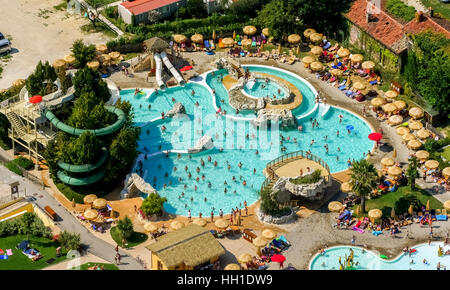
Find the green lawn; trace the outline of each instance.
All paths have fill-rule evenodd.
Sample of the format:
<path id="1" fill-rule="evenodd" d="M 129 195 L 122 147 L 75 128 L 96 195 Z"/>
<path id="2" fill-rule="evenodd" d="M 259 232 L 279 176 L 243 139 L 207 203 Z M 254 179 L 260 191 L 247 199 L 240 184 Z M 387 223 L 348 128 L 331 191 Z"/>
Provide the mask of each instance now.
<path id="1" fill-rule="evenodd" d="M 59 245 L 59 243 L 45 238 L 31 237 L 29 247 L 34 248 L 40 252 L 43 258 L 35 262 L 31 260 L 19 250 L 15 246 L 22 241 L 27 239 L 27 235 L 17 235 L 15 236 L 0 238 L 0 247 L 6 254 L 6 249 L 12 249 L 13 255 L 9 256 L 7 260 L 0 260 L 0 270 L 38 270 L 60 262 L 66 259 L 66 255 L 64 254 L 60 257 L 56 259 L 56 249 Z M 49 265 L 44 262 L 54 257 L 53 263 Z"/>
<path id="2" fill-rule="evenodd" d="M 447 146 L 443 151 L 441 154 L 441 156 L 445 158 L 448 161 L 450 161 L 450 146 Z"/>
<path id="3" fill-rule="evenodd" d="M 438 200 L 424 190 L 417 188 L 411 192 L 410 186 L 402 186 L 404 187 L 399 187 L 397 191 L 384 194 L 374 199 L 366 200 L 366 211 L 373 209 L 381 209 L 383 213 L 383 217 L 390 218 L 391 211 L 397 200 L 398 200 L 403 196 L 409 193 L 411 193 L 416 196 L 419 201 L 424 205 L 426 205 L 427 201 L 430 200 L 430 209 L 443 209 L 443 204 Z M 351 209 L 355 210 L 358 205 L 356 205 Z M 367 213 L 365 214 L 359 216 L 367 216 Z M 398 214 L 403 214 L 401 213 L 395 213 Z"/>
<path id="4" fill-rule="evenodd" d="M 128 239 L 127 244 L 127 248 L 129 248 L 134 247 L 144 242 L 148 239 L 148 235 L 144 233 L 137 232 L 133 232 L 135 233 Z M 110 232 L 111 236 L 116 243 L 120 245 L 121 245 L 122 240 L 120 237 L 119 231 L 117 227 L 117 226 L 111 228 Z"/>
<path id="5" fill-rule="evenodd" d="M 443 3 L 438 0 L 422 0 L 422 4 L 426 7 L 430 7 L 430 6 L 434 9 L 435 13 L 438 13 L 444 17 L 449 20 L 450 18 L 450 4 L 448 3 Z"/>
<path id="6" fill-rule="evenodd" d="M 104 268 L 104 270 L 119 270 L 119 268 L 115 265 L 113 264 L 97 263 L 90 262 L 85 264 L 80 265 L 80 270 L 88 270 L 88 268 L 94 266 L 94 265 L 103 266 Z"/>

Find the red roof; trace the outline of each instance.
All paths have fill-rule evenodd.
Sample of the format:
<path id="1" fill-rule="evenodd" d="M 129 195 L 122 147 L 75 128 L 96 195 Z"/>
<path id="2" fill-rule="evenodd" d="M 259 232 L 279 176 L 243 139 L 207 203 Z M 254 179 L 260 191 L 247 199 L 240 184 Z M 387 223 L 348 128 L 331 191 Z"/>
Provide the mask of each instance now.
<path id="1" fill-rule="evenodd" d="M 133 14 L 137 15 L 156 9 L 175 3 L 181 1 L 179 0 L 139 0 L 135 1 L 129 1 L 119 4 L 121 5 Z"/>
<path id="2" fill-rule="evenodd" d="M 416 19 L 411 20 L 411 21 L 404 26 L 405 31 L 409 33 L 416 34 L 421 32 L 427 29 L 430 29 L 435 32 L 439 32 L 444 34 L 447 38 L 450 38 L 450 32 L 445 28 L 439 24 L 433 19 L 424 15 L 423 14 L 423 19 L 419 22 L 416 21 Z"/>

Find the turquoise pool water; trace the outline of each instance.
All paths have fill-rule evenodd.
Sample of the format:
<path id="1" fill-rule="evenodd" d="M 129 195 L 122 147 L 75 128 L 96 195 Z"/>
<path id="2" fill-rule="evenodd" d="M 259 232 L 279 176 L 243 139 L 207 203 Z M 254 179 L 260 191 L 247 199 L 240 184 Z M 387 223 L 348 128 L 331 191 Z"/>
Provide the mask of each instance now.
<path id="1" fill-rule="evenodd" d="M 275 128 L 267 131 L 256 129 L 248 121 L 236 120 L 215 114 L 213 98 L 207 88 L 197 83 L 189 83 L 182 87 L 176 87 L 150 94 L 149 89 L 141 96 L 134 96 L 134 90 L 121 90 L 121 98 L 130 101 L 134 109 L 134 123 L 142 128 L 139 144 L 139 151 L 147 155 L 147 159 L 140 157 L 144 179 L 155 187 L 160 194 L 168 199 L 165 208 L 169 213 L 186 215 L 189 208 L 194 217 L 201 213 L 208 216 L 213 208 L 216 215 L 221 208 L 227 214 L 245 201 L 252 205 L 259 197 L 258 192 L 264 179 L 262 171 L 268 162 L 283 154 L 280 149 L 286 146 L 286 152 L 301 150 L 309 150 L 327 162 L 332 173 L 347 169 L 347 159 L 362 159 L 364 153 L 372 148 L 373 144 L 366 136 L 372 131 L 365 122 L 347 111 L 332 107 L 323 117 L 317 111 L 298 122 L 304 127 L 302 133 L 296 129 L 279 131 Z M 223 108 L 231 108 L 227 115 L 249 118 L 254 118 L 255 114 L 251 111 L 235 114 L 228 102 L 228 94 L 218 78 L 220 71 L 205 77 L 206 84 L 215 89 L 216 95 L 214 100 L 217 106 Z M 194 146 L 198 139 L 205 134 L 213 137 L 215 148 L 198 154 L 170 153 L 168 157 L 157 152 L 168 150 L 186 150 Z M 171 109 L 175 102 L 180 102 L 185 106 L 187 114 L 180 118 L 151 121 Z M 314 94 L 308 86 L 304 84 L 298 86 L 303 95 L 303 103 L 299 111 L 310 112 L 314 106 Z M 288 79 L 297 85 L 302 82 L 289 74 L 268 67 L 264 72 Z M 312 128 L 309 118 L 317 119 L 320 128 Z M 345 125 L 352 125 L 356 128 L 348 136 Z M 250 71 L 257 69 L 261 71 L 262 67 L 249 67 Z M 342 122 L 339 122 L 339 115 L 343 115 Z M 325 143 L 330 150 L 326 154 Z M 241 168 L 237 167 L 239 162 L 243 164 Z M 316 143 L 310 145 L 312 138 Z M 212 162 L 207 162 L 210 155 Z M 302 110 L 304 104 L 307 108 Z M 195 94 L 191 95 L 193 89 Z"/>
<path id="2" fill-rule="evenodd" d="M 244 91 L 252 97 L 263 98 L 277 99 L 282 98 L 287 96 L 287 90 L 273 81 L 266 82 L 262 79 L 256 79 L 258 80 L 248 82 L 244 87 Z"/>
<path id="3" fill-rule="evenodd" d="M 346 256 L 349 256 L 350 252 L 350 248 L 352 248 L 354 252 L 354 261 L 360 263 L 356 266 L 356 270 L 436 270 L 438 262 L 443 266 L 450 267 L 450 256 L 438 257 L 438 248 L 439 246 L 443 247 L 443 242 L 440 243 L 422 244 L 415 247 L 416 252 L 411 254 L 404 253 L 392 260 L 388 260 L 382 259 L 374 253 L 365 249 L 364 253 L 362 248 L 345 246 L 334 247 L 326 250 L 324 255 L 317 255 L 311 260 L 310 269 L 315 270 L 339 270 L 339 257 L 341 257 L 341 261 L 344 262 Z M 450 248 L 448 245 L 444 247 L 444 252 Z M 427 264 L 423 263 L 424 259 L 427 259 Z"/>

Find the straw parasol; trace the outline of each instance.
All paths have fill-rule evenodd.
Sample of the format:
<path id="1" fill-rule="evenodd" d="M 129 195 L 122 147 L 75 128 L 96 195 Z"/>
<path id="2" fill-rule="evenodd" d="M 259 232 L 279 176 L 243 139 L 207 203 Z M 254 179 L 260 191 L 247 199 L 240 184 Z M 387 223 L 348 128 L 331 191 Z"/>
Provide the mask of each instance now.
<path id="1" fill-rule="evenodd" d="M 396 125 L 400 124 L 403 120 L 403 119 L 404 118 L 399 115 L 393 115 L 389 117 L 389 121 L 391 125 Z"/>
<path id="2" fill-rule="evenodd" d="M 422 128 L 423 129 L 418 130 L 417 133 L 418 138 L 423 139 L 424 139 L 428 138 L 431 134 L 431 132 L 427 130 Z"/>
<path id="3" fill-rule="evenodd" d="M 270 229 L 266 229 L 262 231 L 262 237 L 268 241 L 270 241 L 274 239 L 275 237 L 276 239 L 277 234 L 271 230 Z"/>
<path id="4" fill-rule="evenodd" d="M 88 67 L 94 70 L 95 70 L 99 67 L 100 63 L 97 61 L 90 61 L 92 62 L 88 62 L 87 65 Z"/>
<path id="5" fill-rule="evenodd" d="M 301 39 L 300 35 L 296 34 L 292 34 L 288 36 L 288 42 L 292 44 L 298 44 L 301 40 Z"/>
<path id="6" fill-rule="evenodd" d="M 363 59 L 363 55 L 359 54 L 355 54 L 350 57 L 350 58 L 352 62 L 357 63 L 361 62 Z"/>
<path id="7" fill-rule="evenodd" d="M 446 200 L 448 201 L 445 201 L 443 205 L 446 210 L 449 211 L 450 209 L 450 200 Z"/>
<path id="8" fill-rule="evenodd" d="M 302 58 L 302 62 L 309 65 L 310 64 L 314 62 L 315 60 L 316 59 L 311 56 L 306 56 Z"/>
<path id="9" fill-rule="evenodd" d="M 250 39 L 243 39 L 241 42 L 242 46 L 251 46 L 252 44 L 252 40 Z"/>
<path id="10" fill-rule="evenodd" d="M 70 54 L 67 55 L 63 57 L 65 58 L 63 58 L 64 60 L 67 64 L 71 64 L 75 63 L 76 60 L 74 56 Z"/>
<path id="11" fill-rule="evenodd" d="M 88 220 L 93 220 L 97 218 L 98 214 L 98 212 L 96 210 L 92 209 L 88 209 L 84 211 L 83 216 Z"/>
<path id="12" fill-rule="evenodd" d="M 249 25 L 247 27 L 246 25 L 243 29 L 243 32 L 248 35 L 253 35 L 255 34 L 257 30 L 255 26 Z"/>
<path id="13" fill-rule="evenodd" d="M 55 69 L 59 69 L 65 66 L 66 65 L 66 61 L 65 63 L 64 59 L 58 59 L 53 62 L 53 66 Z"/>
<path id="14" fill-rule="evenodd" d="M 341 76 L 343 75 L 343 71 L 339 69 L 334 69 L 330 70 L 330 73 L 334 76 Z"/>
<path id="15" fill-rule="evenodd" d="M 342 58 L 348 57 L 350 55 L 350 51 L 346 48 L 341 47 L 337 52 L 338 56 Z"/>
<path id="16" fill-rule="evenodd" d="M 319 46 L 314 46 L 312 47 L 310 52 L 315 55 L 321 55 L 323 52 L 323 48 Z"/>
<path id="17" fill-rule="evenodd" d="M 387 157 L 381 159 L 381 164 L 385 166 L 390 166 L 394 165 L 395 161 L 391 158 Z"/>
<path id="18" fill-rule="evenodd" d="M 19 87 L 24 85 L 25 84 L 25 80 L 23 79 L 18 79 L 14 81 L 13 84 L 14 87 Z"/>
<path id="19" fill-rule="evenodd" d="M 385 96 L 388 98 L 392 99 L 397 97 L 398 96 L 397 92 L 392 90 L 387 90 L 389 91 L 385 92 Z"/>
<path id="20" fill-rule="evenodd" d="M 361 82 L 360 81 L 356 81 L 353 85 L 353 89 L 354 88 L 358 90 L 362 90 L 365 89 L 366 86 Z"/>
<path id="21" fill-rule="evenodd" d="M 416 138 L 413 134 L 409 133 L 407 133 L 403 135 L 402 138 L 405 142 L 406 141 L 416 140 Z"/>
<path id="22" fill-rule="evenodd" d="M 409 141 L 407 145 L 408 147 L 409 148 L 415 150 L 419 149 L 422 145 L 422 143 L 420 141 L 416 140 L 412 140 L 410 141 Z"/>
<path id="23" fill-rule="evenodd" d="M 416 157 L 420 160 L 426 160 L 428 159 L 430 154 L 427 151 L 423 150 L 419 150 L 421 151 L 417 151 L 415 155 L 416 155 Z"/>
<path id="24" fill-rule="evenodd" d="M 99 198 L 97 199 L 92 202 L 92 206 L 93 208 L 102 209 L 106 207 L 107 202 L 106 200 L 102 198 Z"/>
<path id="25" fill-rule="evenodd" d="M 368 215 L 372 223 L 373 223 L 378 220 L 382 217 L 382 211 L 379 209 L 373 209 L 368 212 Z"/>
<path id="26" fill-rule="evenodd" d="M 257 247 L 257 255 L 261 255 L 261 251 L 260 253 L 261 248 L 265 246 L 265 245 L 269 242 L 263 238 L 264 237 L 259 236 L 254 239 L 253 240 L 253 245 Z"/>
<path id="27" fill-rule="evenodd" d="M 102 53 L 100 54 L 106 53 L 108 48 L 107 47 L 105 44 L 97 44 L 96 47 L 97 52 Z"/>
<path id="28" fill-rule="evenodd" d="M 241 266 L 237 264 L 229 264 L 223 269 L 226 270 L 241 270 Z"/>
<path id="29" fill-rule="evenodd" d="M 193 223 L 195 224 L 203 227 L 206 226 L 207 222 L 205 219 L 201 218 L 198 218 L 194 220 Z"/>
<path id="30" fill-rule="evenodd" d="M 158 227 L 152 223 L 150 222 L 146 222 L 144 225 L 144 227 L 145 231 L 150 232 L 156 232 L 158 229 Z"/>
<path id="31" fill-rule="evenodd" d="M 345 182 L 343 183 L 342 183 L 340 188 L 342 192 L 351 192 L 352 190 L 352 184 L 351 186 L 350 182 Z"/>
<path id="32" fill-rule="evenodd" d="M 388 174 L 391 176 L 395 176 L 393 177 L 400 175 L 401 175 L 402 171 L 403 170 L 399 167 L 395 166 L 392 166 L 388 168 Z"/>
<path id="33" fill-rule="evenodd" d="M 100 54 L 99 60 L 103 63 L 109 63 L 111 60 L 111 56 L 110 58 L 109 54 L 102 54 L 101 56 Z"/>
<path id="34" fill-rule="evenodd" d="M 108 54 L 109 56 L 112 60 L 116 60 L 116 59 L 120 58 L 120 52 L 114 51 L 115 52 L 111 52 Z"/>
<path id="35" fill-rule="evenodd" d="M 342 203 L 341 203 L 337 201 L 333 201 L 328 204 L 328 208 L 330 212 L 339 212 L 343 207 Z"/>
<path id="36" fill-rule="evenodd" d="M 197 34 L 199 33 L 195 34 L 191 36 L 191 40 L 195 43 L 201 44 L 201 42 L 202 44 L 204 39 L 202 34 Z"/>
<path id="37" fill-rule="evenodd" d="M 222 229 L 226 229 L 229 225 L 229 224 L 228 220 L 222 219 L 218 219 L 217 221 L 216 219 L 215 225 L 217 228 Z"/>
<path id="38" fill-rule="evenodd" d="M 392 103 L 397 107 L 397 109 L 401 110 L 405 108 L 406 108 L 406 103 L 403 101 L 399 100 Z"/>
<path id="39" fill-rule="evenodd" d="M 264 28 L 262 31 L 263 35 L 267 37 L 269 36 L 269 28 Z"/>
<path id="40" fill-rule="evenodd" d="M 404 127 L 398 127 L 396 130 L 397 134 L 401 136 L 406 134 L 411 132 L 410 131 L 408 128 Z"/>
<path id="41" fill-rule="evenodd" d="M 322 71 L 323 69 L 323 64 L 317 61 L 315 61 L 311 63 L 310 66 L 311 70 L 316 71 Z"/>
<path id="42" fill-rule="evenodd" d="M 362 66 L 362 68 L 366 70 L 370 70 L 374 68 L 375 67 L 375 63 L 372 61 L 364 61 L 361 66 Z"/>
<path id="43" fill-rule="evenodd" d="M 315 32 L 311 34 L 310 35 L 309 37 L 311 41 L 315 43 L 319 42 L 323 39 L 323 35 L 316 32 Z"/>
<path id="44" fill-rule="evenodd" d="M 84 203 L 87 204 L 92 204 L 94 201 L 95 199 L 96 201 L 97 197 L 95 194 L 88 194 L 90 195 L 86 195 L 83 199 Z"/>
<path id="45" fill-rule="evenodd" d="M 226 38 L 222 39 L 222 41 L 223 45 L 228 47 L 229 46 L 235 45 L 234 44 L 235 41 L 231 38 L 227 37 L 229 38 Z"/>
<path id="46" fill-rule="evenodd" d="M 245 264 L 249 263 L 253 260 L 253 256 L 251 254 L 245 253 L 240 255 L 239 254 L 237 261 L 241 264 Z"/>
<path id="47" fill-rule="evenodd" d="M 375 107 L 379 107 L 385 104 L 386 102 L 385 98 L 377 97 L 371 100 L 371 105 Z"/>
<path id="48" fill-rule="evenodd" d="M 187 39 L 188 38 L 184 35 L 180 34 L 175 34 L 173 37 L 174 41 L 178 43 L 184 43 Z"/>
<path id="49" fill-rule="evenodd" d="M 177 230 L 185 227 L 185 224 L 179 221 L 173 221 L 170 226 L 173 230 Z"/>
<path id="50" fill-rule="evenodd" d="M 429 160 L 425 162 L 425 166 L 429 169 L 435 169 L 439 167 L 439 162 L 435 160 Z"/>
<path id="51" fill-rule="evenodd" d="M 447 167 L 442 170 L 442 175 L 443 173 L 444 177 L 448 178 L 450 175 L 450 167 Z"/>
<path id="52" fill-rule="evenodd" d="M 316 33 L 316 31 L 314 29 L 310 28 L 306 29 L 303 33 L 303 35 L 307 38 L 309 38 L 311 34 Z"/>
<path id="53" fill-rule="evenodd" d="M 382 107 L 383 111 L 388 112 L 386 113 L 391 113 L 397 110 L 397 107 L 392 103 L 388 103 L 386 104 Z"/>
<path id="54" fill-rule="evenodd" d="M 169 45 L 166 41 L 158 37 L 153 37 L 143 42 L 146 50 L 147 51 L 154 53 L 159 53 L 163 51 L 170 46 Z"/>
<path id="55" fill-rule="evenodd" d="M 423 124 L 419 121 L 411 121 L 408 125 L 409 128 L 413 130 L 419 130 L 423 128 Z"/>
<path id="56" fill-rule="evenodd" d="M 423 111 L 421 108 L 417 107 L 414 107 L 409 110 L 409 115 L 413 118 L 415 119 L 423 117 L 424 112 Z"/>

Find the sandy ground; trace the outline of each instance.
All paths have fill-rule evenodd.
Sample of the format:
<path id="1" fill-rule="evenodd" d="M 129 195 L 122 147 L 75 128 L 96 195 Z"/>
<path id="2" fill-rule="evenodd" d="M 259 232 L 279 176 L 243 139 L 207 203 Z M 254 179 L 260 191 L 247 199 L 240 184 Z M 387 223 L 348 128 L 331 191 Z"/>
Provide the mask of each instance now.
<path id="1" fill-rule="evenodd" d="M 39 60 L 52 62 L 55 60 L 63 57 L 69 53 L 73 42 L 78 39 L 82 39 L 89 44 L 105 43 L 110 39 L 101 33 L 85 33 L 80 30 L 81 26 L 90 22 L 79 15 L 70 15 L 63 11 L 58 11 L 52 7 L 59 4 L 63 0 L 18 0 L 16 1 L 2 1 L 0 9 L 3 19 L 0 23 L 0 30 L 3 34 L 12 38 L 12 58 L 4 66 L 4 70 L 0 79 L 0 88 L 6 88 L 10 87 L 13 81 L 19 78 L 26 78 L 34 69 Z M 47 10 L 51 12 L 43 12 Z"/>
<path id="2" fill-rule="evenodd" d="M 108 264 L 109 262 L 91 254 L 86 254 L 88 255 L 81 256 L 77 262 L 74 258 L 74 260 L 65 261 L 45 268 L 42 270 L 67 270 L 73 268 L 71 267 L 76 267 L 90 262 L 93 263 L 101 263 Z"/>

